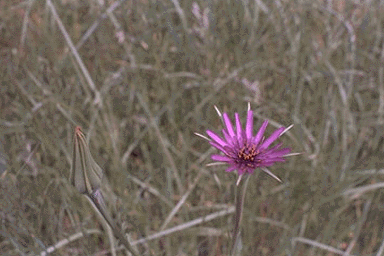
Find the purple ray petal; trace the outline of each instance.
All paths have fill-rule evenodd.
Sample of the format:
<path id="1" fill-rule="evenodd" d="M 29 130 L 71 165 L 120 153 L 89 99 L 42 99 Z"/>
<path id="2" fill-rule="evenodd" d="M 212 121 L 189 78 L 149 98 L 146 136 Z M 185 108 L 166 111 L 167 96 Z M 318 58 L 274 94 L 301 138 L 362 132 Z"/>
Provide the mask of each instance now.
<path id="1" fill-rule="evenodd" d="M 268 157 L 272 158 L 275 157 L 282 157 L 291 152 L 291 149 L 289 148 L 286 148 L 272 152 L 268 153 Z"/>
<path id="2" fill-rule="evenodd" d="M 259 130 L 254 138 L 253 143 L 256 145 L 258 145 L 260 142 L 264 134 L 266 128 L 268 124 L 268 120 L 265 120 Z"/>
<path id="3" fill-rule="evenodd" d="M 236 137 L 231 137 L 225 129 L 223 129 L 222 132 L 224 136 L 225 140 L 227 143 L 227 145 L 231 146 L 233 148 L 235 145 L 235 141 L 237 141 L 233 139 Z"/>
<path id="4" fill-rule="evenodd" d="M 273 158 L 267 159 L 263 161 L 263 164 L 267 164 L 271 163 L 272 164 L 276 162 L 284 162 L 285 160 L 285 159 L 280 157 L 277 157 Z"/>
<path id="5" fill-rule="evenodd" d="M 253 174 L 255 169 L 253 168 L 248 168 L 247 171 L 249 174 Z"/>
<path id="6" fill-rule="evenodd" d="M 225 171 L 227 172 L 231 172 L 237 169 L 237 167 L 232 165 L 233 166 L 228 167 Z"/>
<path id="7" fill-rule="evenodd" d="M 278 129 L 271 134 L 269 138 L 264 141 L 260 147 L 260 151 L 261 150 L 265 149 L 277 139 L 284 130 L 286 128 L 282 127 Z"/>
<path id="8" fill-rule="evenodd" d="M 252 137 L 253 127 L 253 111 L 249 110 L 248 112 L 246 124 L 246 137 L 249 142 Z"/>
<path id="9" fill-rule="evenodd" d="M 229 118 L 227 113 L 224 113 L 223 116 L 224 122 L 227 129 L 228 133 L 231 137 L 234 137 L 235 134 L 233 128 L 232 124 Z"/>
<path id="10" fill-rule="evenodd" d="M 238 141 L 240 142 L 242 137 L 242 130 L 241 123 L 238 113 L 235 113 L 236 127 L 236 133 Z"/>
<path id="11" fill-rule="evenodd" d="M 211 155 L 211 159 L 217 161 L 225 162 L 229 162 L 233 161 L 232 158 L 225 156 L 216 154 L 212 154 L 214 155 Z"/>
<path id="12" fill-rule="evenodd" d="M 238 174 L 241 175 L 245 173 L 247 171 L 243 169 L 238 169 Z"/>
<path id="13" fill-rule="evenodd" d="M 214 147 L 223 152 L 226 152 L 225 148 L 217 143 L 212 141 L 208 142 L 210 143 L 210 145 Z"/>
<path id="14" fill-rule="evenodd" d="M 215 133 L 209 130 L 207 130 L 206 133 L 217 143 L 223 146 L 227 145 L 227 143 Z"/>

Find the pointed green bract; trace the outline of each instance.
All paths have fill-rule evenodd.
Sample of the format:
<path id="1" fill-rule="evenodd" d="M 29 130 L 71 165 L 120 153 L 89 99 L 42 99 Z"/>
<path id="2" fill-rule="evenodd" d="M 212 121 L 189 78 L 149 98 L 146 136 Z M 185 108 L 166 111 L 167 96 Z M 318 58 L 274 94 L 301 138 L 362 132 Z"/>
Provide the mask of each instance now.
<path id="1" fill-rule="evenodd" d="M 100 166 L 96 163 L 91 154 L 88 146 L 86 142 L 85 137 L 79 126 L 75 128 L 74 142 L 73 149 L 73 160 L 71 168 L 70 177 L 70 182 L 80 193 L 85 194 L 91 195 L 94 191 L 100 187 L 103 175 Z"/>
<path id="2" fill-rule="evenodd" d="M 70 182 L 80 193 L 85 194 L 100 217 L 104 221 L 111 227 L 112 231 L 115 235 L 126 248 L 129 251 L 135 256 L 138 256 L 135 250 L 120 229 L 116 226 L 106 208 L 101 189 L 100 189 L 103 174 L 100 166 L 96 163 L 91 154 L 84 135 L 79 126 L 75 128 L 73 148 L 73 157 L 70 175 Z"/>

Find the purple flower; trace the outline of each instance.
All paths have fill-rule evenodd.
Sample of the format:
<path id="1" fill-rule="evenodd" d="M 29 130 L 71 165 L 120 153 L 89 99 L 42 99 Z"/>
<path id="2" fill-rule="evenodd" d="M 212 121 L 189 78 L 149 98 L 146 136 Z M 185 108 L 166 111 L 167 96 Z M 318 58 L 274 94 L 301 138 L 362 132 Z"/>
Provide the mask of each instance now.
<path id="1" fill-rule="evenodd" d="M 266 169 L 265 167 L 271 166 L 276 162 L 285 162 L 284 157 L 291 152 L 291 148 L 281 148 L 282 142 L 272 147 L 269 146 L 277 139 L 278 139 L 285 130 L 285 127 L 282 127 L 273 132 L 269 138 L 265 139 L 264 134 L 268 121 L 264 121 L 257 134 L 253 137 L 253 111 L 248 110 L 246 125 L 245 130 L 242 129 L 240 118 L 238 113 L 235 113 L 236 131 L 233 127 L 227 113 L 223 114 L 225 129 L 222 130 L 223 138 L 210 130 L 206 131 L 211 139 L 209 142 L 212 146 L 220 150 L 225 155 L 217 154 L 212 155 L 211 158 L 215 161 L 230 164 L 226 171 L 229 172 L 237 170 L 239 175 L 242 175 L 248 173 L 252 174 L 256 168 L 260 168 L 275 178 L 279 180 L 276 176 Z"/>

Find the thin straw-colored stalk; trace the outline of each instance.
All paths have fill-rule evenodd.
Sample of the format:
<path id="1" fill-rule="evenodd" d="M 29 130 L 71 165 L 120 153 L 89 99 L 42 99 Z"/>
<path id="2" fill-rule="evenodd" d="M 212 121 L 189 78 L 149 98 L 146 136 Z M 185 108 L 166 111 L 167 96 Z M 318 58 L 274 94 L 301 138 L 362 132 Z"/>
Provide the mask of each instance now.
<path id="1" fill-rule="evenodd" d="M 97 234 L 102 234 L 102 232 L 100 230 L 96 229 L 92 229 L 90 230 L 86 230 L 75 234 L 61 240 L 54 245 L 47 248 L 47 249 L 40 253 L 40 256 L 46 256 L 52 253 L 56 250 L 61 248 L 72 242 L 83 237 L 85 233 L 86 235 Z"/>
<path id="2" fill-rule="evenodd" d="M 202 175 L 202 171 L 200 171 L 195 179 L 195 180 L 191 186 L 188 190 L 182 197 L 178 203 L 171 212 L 166 219 L 163 224 L 160 228 L 161 232 L 165 228 L 176 214 L 185 202 L 188 197 L 192 191 L 193 191 L 197 184 L 200 179 L 201 175 Z"/>
<path id="3" fill-rule="evenodd" d="M 81 58 L 79 54 L 64 26 L 60 18 L 57 13 L 55 8 L 51 1 L 52 0 L 47 0 L 47 4 L 51 10 L 52 14 L 56 21 L 68 45 L 80 68 L 83 73 L 84 76 L 87 81 L 89 86 L 91 89 L 95 94 L 95 98 L 94 103 L 100 105 L 101 107 L 102 103 L 101 95 L 91 77 Z"/>
<path id="4" fill-rule="evenodd" d="M 299 242 L 310 245 L 316 247 L 317 247 L 330 252 L 331 253 L 335 253 L 341 255 L 345 254 L 344 253 L 344 251 L 338 249 L 330 246 L 328 245 L 323 244 L 316 241 L 311 240 L 306 238 L 300 237 L 294 237 L 293 239 L 292 237 L 292 242 L 293 246 L 296 242 Z M 351 253 L 350 256 L 353 256 Z"/>
<path id="5" fill-rule="evenodd" d="M 34 2 L 34 0 L 29 0 L 24 16 L 23 22 L 21 35 L 20 42 L 20 49 L 23 49 L 24 47 L 25 42 L 27 34 L 27 30 L 29 21 L 29 17 L 32 6 Z"/>
<path id="6" fill-rule="evenodd" d="M 174 227 L 157 233 L 149 236 L 145 238 L 137 240 L 132 242 L 132 245 L 135 245 L 148 242 L 148 241 L 156 239 L 170 234 L 175 232 L 184 230 L 193 226 L 207 222 L 219 217 L 234 213 L 236 208 L 232 206 L 225 210 L 210 214 L 204 217 L 201 217 L 197 219 L 191 221 Z"/>

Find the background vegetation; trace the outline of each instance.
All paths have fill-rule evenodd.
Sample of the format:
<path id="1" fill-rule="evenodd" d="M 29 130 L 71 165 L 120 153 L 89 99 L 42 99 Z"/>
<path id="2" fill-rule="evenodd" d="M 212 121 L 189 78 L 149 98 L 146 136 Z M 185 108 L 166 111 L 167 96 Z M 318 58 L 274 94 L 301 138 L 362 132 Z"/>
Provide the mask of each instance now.
<path id="1" fill-rule="evenodd" d="M 218 131 L 223 127 L 213 107 L 215 105 L 232 116 L 237 111 L 244 119 L 248 101 L 255 111 L 258 128 L 265 118 L 270 120 L 267 135 L 280 126 L 295 125 L 281 141 L 303 155 L 289 158 L 286 163 L 276 165 L 270 169 L 284 181 L 280 184 L 263 173 L 256 173 L 251 179 L 247 192 L 242 229 L 242 255 L 384 255 L 383 165 L 384 79 L 384 3 L 377 0 L 316 0 L 312 1 L 278 0 L 142 1 L 16 0 L 12 1 L 0 0 L 0 218 L 0 255 L 45 255 L 49 247 L 53 255 L 110 255 L 111 249 L 108 236 L 89 204 L 68 183 L 74 126 L 82 126 L 95 159 L 105 171 L 108 206 L 118 224 L 136 241 L 211 214 L 213 219 L 136 245 L 142 255 L 227 255 L 230 243 L 236 174 L 224 172 L 224 166 L 206 167 L 213 149 L 193 132 L 205 133 L 206 128 Z M 119 246 L 116 254 L 125 255 Z"/>

